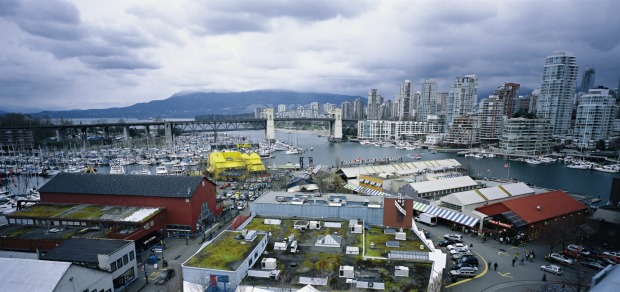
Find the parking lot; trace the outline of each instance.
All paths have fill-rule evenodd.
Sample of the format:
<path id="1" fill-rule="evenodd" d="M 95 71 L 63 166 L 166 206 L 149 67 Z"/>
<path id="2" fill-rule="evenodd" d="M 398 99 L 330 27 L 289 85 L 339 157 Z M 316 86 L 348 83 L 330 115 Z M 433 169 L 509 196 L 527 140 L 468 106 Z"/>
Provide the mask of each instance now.
<path id="1" fill-rule="evenodd" d="M 418 228 L 423 228 L 431 232 L 431 238 L 435 244 L 445 239 L 443 235 L 455 233 L 463 235 L 463 243 L 469 247 L 470 252 L 478 258 L 479 264 L 475 277 L 471 278 L 458 277 L 454 283 L 449 275 L 452 266 L 448 266 L 444 272 L 444 278 L 447 284 L 447 291 L 535 291 L 547 283 L 557 283 L 568 287 L 578 285 L 585 287 L 590 283 L 590 279 L 596 272 L 577 263 L 569 265 L 563 265 L 557 262 L 550 262 L 544 259 L 545 255 L 549 254 L 550 250 L 549 246 L 543 243 L 535 241 L 518 246 L 503 244 L 495 240 L 489 240 L 485 241 L 480 237 L 453 231 L 447 226 L 439 225 L 432 227 L 419 223 Z M 563 270 L 563 275 L 557 275 L 541 270 L 541 265 L 552 264 L 560 266 Z M 532 250 L 536 257 L 531 261 L 521 261 L 521 257 Z M 518 254 L 518 259 L 512 264 L 516 254 Z M 449 255 L 450 253 L 444 248 L 442 249 Z M 496 262 L 498 269 L 494 268 Z"/>

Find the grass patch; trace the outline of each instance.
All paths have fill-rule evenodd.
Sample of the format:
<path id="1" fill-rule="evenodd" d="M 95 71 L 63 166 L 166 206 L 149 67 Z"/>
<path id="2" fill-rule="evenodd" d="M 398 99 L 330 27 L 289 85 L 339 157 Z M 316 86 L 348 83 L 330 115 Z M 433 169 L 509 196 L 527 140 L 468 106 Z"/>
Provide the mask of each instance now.
<path id="1" fill-rule="evenodd" d="M 244 260 L 249 252 L 254 249 L 260 240 L 260 237 L 256 238 L 253 242 L 247 242 L 235 239 L 234 237 L 241 233 L 233 232 L 226 232 L 217 240 L 208 245 L 199 253 L 190 259 L 187 265 L 203 268 L 226 270 L 235 270 L 235 263 L 241 260 Z"/>
<path id="2" fill-rule="evenodd" d="M 419 246 L 424 244 L 418 238 L 414 239 L 412 238 L 413 236 L 410 231 L 405 231 L 407 234 L 407 240 L 405 241 L 398 240 L 399 244 L 399 248 L 391 248 L 386 246 L 386 242 L 391 241 L 395 241 L 395 234 L 384 234 L 383 229 L 375 227 L 370 228 L 372 229 L 365 233 L 366 255 L 369 256 L 373 256 L 386 257 L 389 252 L 394 250 L 409 251 L 428 251 L 427 249 L 421 250 Z M 370 249 L 371 243 L 375 243 L 375 249 Z"/>
<path id="3" fill-rule="evenodd" d="M 38 228 L 34 226 L 25 226 L 23 227 L 13 231 L 6 234 L 6 237 L 17 237 L 30 231 L 36 228 Z"/>
<path id="4" fill-rule="evenodd" d="M 66 218 L 71 219 L 96 219 L 100 218 L 104 214 L 103 209 L 105 208 L 104 206 L 92 205 L 88 205 L 67 215 Z"/>
<path id="5" fill-rule="evenodd" d="M 37 205 L 39 204 L 14 212 L 12 216 L 19 217 L 27 217 L 25 216 L 31 217 L 50 218 L 55 217 L 74 207 L 76 205 Z"/>

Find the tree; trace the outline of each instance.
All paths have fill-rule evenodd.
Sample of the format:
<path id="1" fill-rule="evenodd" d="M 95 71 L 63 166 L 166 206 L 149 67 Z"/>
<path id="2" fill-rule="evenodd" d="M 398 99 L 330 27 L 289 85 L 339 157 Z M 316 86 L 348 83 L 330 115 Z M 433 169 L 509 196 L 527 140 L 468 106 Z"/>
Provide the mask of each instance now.
<path id="1" fill-rule="evenodd" d="M 319 172 L 313 176 L 313 179 L 319 190 L 319 193 L 322 194 L 326 193 L 328 191 L 330 183 L 330 177 L 329 173 L 323 172 Z"/>
<path id="2" fill-rule="evenodd" d="M 598 150 L 604 150 L 606 149 L 605 144 L 605 140 L 601 139 L 597 141 L 595 147 Z"/>
<path id="3" fill-rule="evenodd" d="M 581 242 L 585 234 L 581 228 L 581 226 L 584 222 L 584 217 L 576 214 L 571 214 L 569 215 L 565 215 L 559 218 L 552 219 L 544 223 L 545 224 L 540 231 L 540 240 L 548 244 L 550 248 L 550 253 L 554 252 L 554 248 L 561 245 L 563 251 L 566 244 L 577 242 Z"/>

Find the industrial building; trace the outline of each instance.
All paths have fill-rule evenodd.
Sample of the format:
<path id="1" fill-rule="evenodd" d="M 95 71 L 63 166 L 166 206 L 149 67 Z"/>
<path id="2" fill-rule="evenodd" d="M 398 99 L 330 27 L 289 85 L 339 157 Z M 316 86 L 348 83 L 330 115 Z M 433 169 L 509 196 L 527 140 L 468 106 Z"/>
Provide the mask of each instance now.
<path id="1" fill-rule="evenodd" d="M 166 209 L 166 228 L 160 232 L 167 232 L 167 236 L 195 236 L 212 224 L 223 211 L 223 202 L 216 199 L 215 183 L 204 177 L 129 175 L 86 174 L 81 173 L 62 173 L 57 175 L 42 187 L 39 190 L 42 203 L 106 205 L 119 206 L 139 206 Z"/>
<path id="2" fill-rule="evenodd" d="M 545 193 L 508 200 L 475 209 L 489 217 L 484 225 L 485 229 L 485 233 L 501 233 L 512 237 L 521 234 L 525 235 L 528 240 L 532 240 L 539 237 L 546 224 L 557 218 L 574 218 L 570 225 L 581 224 L 585 222 L 587 207 L 569 195 L 562 191 L 553 191 Z"/>

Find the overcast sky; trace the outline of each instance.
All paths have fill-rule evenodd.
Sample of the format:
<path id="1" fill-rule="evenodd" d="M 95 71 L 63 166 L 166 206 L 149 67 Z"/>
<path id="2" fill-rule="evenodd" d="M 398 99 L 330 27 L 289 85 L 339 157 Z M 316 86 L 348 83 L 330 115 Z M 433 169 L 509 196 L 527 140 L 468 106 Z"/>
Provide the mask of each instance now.
<path id="1" fill-rule="evenodd" d="M 241 91 L 271 88 L 359 95 L 365 96 L 370 89 L 377 88 L 387 98 L 393 99 L 402 80 L 413 80 L 418 91 L 424 78 L 437 78 L 440 90 L 447 90 L 455 77 L 472 74 L 479 75 L 480 91 L 486 93 L 505 82 L 517 82 L 528 88 L 539 88 L 544 59 L 554 51 L 571 51 L 577 58 L 580 69 L 578 83 L 584 68 L 589 65 L 596 69 L 596 84 L 616 88 L 620 74 L 620 4 L 617 0 L 551 1 L 532 0 L 490 1 L 343 1 L 329 0 L 141 1 L 113 0 L 100 1 L 22 0 L 0 0 L 0 109 L 17 110 L 32 108 L 49 110 L 107 108 L 166 98 L 179 91 Z"/>

